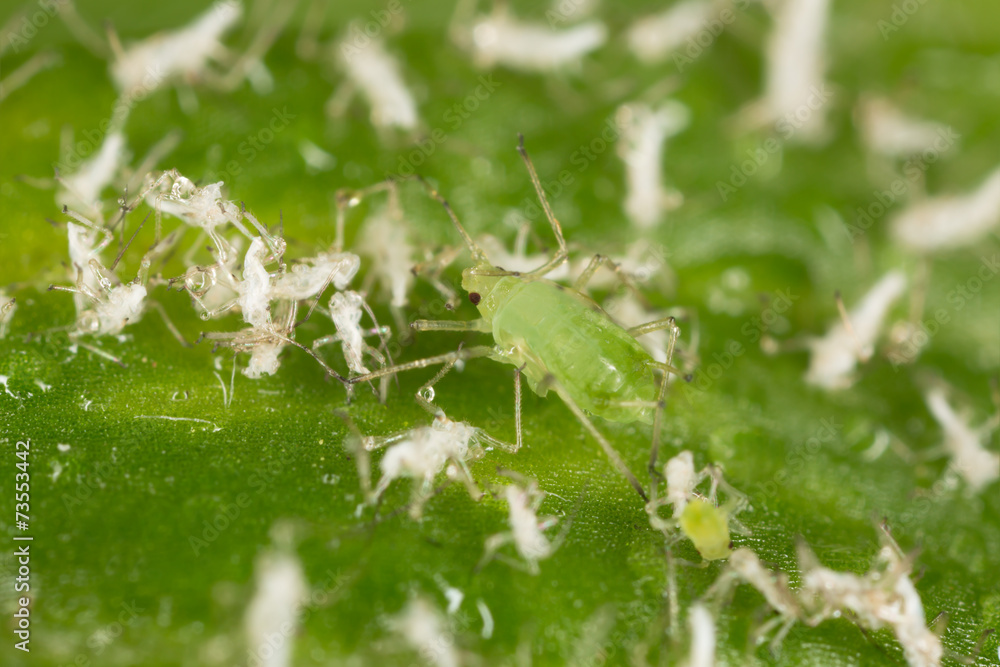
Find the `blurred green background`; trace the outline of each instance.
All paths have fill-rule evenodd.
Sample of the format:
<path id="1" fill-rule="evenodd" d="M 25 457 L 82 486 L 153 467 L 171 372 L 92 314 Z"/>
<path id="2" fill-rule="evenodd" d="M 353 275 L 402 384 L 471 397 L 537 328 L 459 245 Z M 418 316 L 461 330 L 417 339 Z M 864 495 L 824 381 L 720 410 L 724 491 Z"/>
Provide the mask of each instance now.
<path id="1" fill-rule="evenodd" d="M 491 233 L 510 243 L 517 231 L 504 216 L 534 195 L 514 145 L 521 131 L 544 182 L 568 168 L 578 175 L 552 202 L 578 255 L 621 252 L 638 234 L 625 222 L 623 163 L 610 147 L 578 173 L 571 156 L 594 139 L 623 102 L 671 96 L 690 107 L 693 121 L 666 148 L 665 176 L 686 198 L 650 236 L 665 251 L 673 280 L 653 278 L 646 292 L 653 304 L 698 314 L 682 322 L 686 342 L 698 331 L 700 368 L 725 367 L 717 380 L 672 387 L 662 456 L 690 448 L 699 465 L 715 461 L 753 504 L 740 518 L 753 534 L 733 536 L 775 567 L 795 573 L 795 538 L 802 535 L 828 567 L 864 573 L 879 547 L 874 521 L 885 517 L 905 550 L 919 549 L 915 570 L 928 619 L 947 611 L 946 647 L 967 656 L 983 629 L 1000 624 L 1000 497 L 995 483 L 977 495 L 943 483 L 948 459 L 929 456 L 941 443 L 941 431 L 925 409 L 921 391 L 933 377 L 946 380 L 978 424 L 993 412 L 988 381 L 1000 371 L 1000 288 L 990 283 L 958 309 L 947 297 L 1000 249 L 998 238 L 932 258 L 926 308 L 952 314 L 914 366 L 895 367 L 877 354 L 850 390 L 830 395 L 804 386 L 805 353 L 765 356 L 745 329 L 777 293 L 790 290 L 798 299 L 771 333 L 782 339 L 823 332 L 836 317 L 835 290 L 851 305 L 890 267 L 914 271 L 918 262 L 889 243 L 884 216 L 855 244 L 842 227 L 886 185 L 874 182 L 851 113 L 861 94 L 882 93 L 911 113 L 955 127 L 961 143 L 925 171 L 928 192 L 966 191 L 996 167 L 1000 133 L 1000 39 L 995 2 L 925 3 L 887 39 L 879 27 L 895 10 L 891 3 L 837 0 L 828 30 L 831 141 L 820 147 L 785 146 L 725 202 L 716 185 L 768 135 L 732 133 L 732 116 L 762 91 L 762 52 L 772 21 L 761 7 L 751 6 L 688 67 L 641 65 L 627 50 L 622 35 L 632 21 L 665 5 L 645 2 L 605 3 L 596 10 L 611 38 L 576 71 L 547 77 L 495 68 L 496 91 L 458 124 L 451 110 L 474 92 L 483 73 L 446 38 L 452 3 L 405 3 L 404 24 L 384 34 L 418 100 L 424 130 L 415 137 L 379 135 L 357 99 L 340 120 L 326 118 L 323 104 L 344 78 L 336 67 L 297 59 L 294 46 L 305 10 L 301 6 L 265 60 L 276 86 L 262 97 L 245 84 L 228 94 L 197 86 L 197 112 L 183 113 L 175 89 L 164 87 L 136 105 L 124 130 L 137 157 L 175 128 L 184 136 L 163 163 L 196 180 L 211 178 L 235 157 L 243 169 L 227 181 L 228 194 L 273 226 L 282 217 L 291 258 L 313 255 L 333 239 L 331 195 L 338 188 L 367 186 L 391 174 L 438 127 L 445 132 L 419 169 L 437 182 L 474 235 Z M 15 608 L 13 542 L 2 548 L 3 665 L 247 665 L 241 623 L 253 590 L 254 559 L 272 547 L 271 527 L 288 521 L 311 589 L 330 593 L 308 608 L 294 645 L 294 664 L 413 664 L 419 657 L 394 636 L 386 622 L 416 593 L 445 608 L 441 581 L 464 591 L 465 601 L 450 622 L 470 664 L 578 664 L 596 645 L 608 654 L 606 664 L 679 664 L 688 654 L 686 611 L 725 566 L 687 567 L 700 559 L 688 541 L 673 545 L 682 626 L 669 628 L 666 546 L 633 493 L 558 399 L 524 396 L 525 449 L 516 455 L 492 453 L 472 468 L 482 486 L 498 483 L 497 465 L 534 477 L 549 495 L 542 512 L 573 517 L 566 541 L 535 577 L 496 562 L 475 573 L 486 536 L 506 528 L 506 505 L 497 497 L 475 503 L 455 485 L 430 501 L 421 524 L 393 511 L 408 499 L 408 481 L 391 486 L 378 521 L 354 516 L 360 497 L 355 465 L 342 445 L 344 393 L 306 355 L 286 352 L 279 374 L 255 382 L 237 374 L 232 404 L 224 406 L 210 346 L 181 349 L 154 312 L 98 346 L 126 362 L 125 369 L 82 349 L 72 355 L 66 334 L 48 330 L 74 321 L 70 295 L 44 291 L 50 283 L 67 284 L 65 231 L 53 191 L 33 188 L 18 176 L 51 177 L 65 126 L 81 138 L 107 118 L 117 97 L 106 68 L 53 17 L 20 50 L 3 54 L 0 77 L 44 49 L 62 59 L 0 102 L 0 283 L 19 299 L 11 333 L 0 342 L 0 374 L 10 378 L 0 398 L 2 533 L 13 536 L 14 441 L 31 438 L 32 636 L 30 657 L 14 650 L 7 620 Z M 794 627 L 776 655 L 749 640 L 768 612 L 762 597 L 743 586 L 717 620 L 719 664 L 843 665 L 906 664 L 890 631 L 863 633 L 847 619 Z M 438 385 L 436 400 L 450 415 L 513 439 L 511 368 L 477 360 Z M 153 4 L 79 2 L 79 11 L 95 30 L 110 19 L 125 42 L 189 22 L 204 5 L 184 0 Z M 387 434 L 429 422 L 411 396 L 431 370 L 401 376 L 386 406 L 362 389 L 348 410 L 364 433 Z M 405 188 L 405 211 L 415 237 L 431 247 L 457 243 L 444 212 L 415 188 Z M 599 423 L 634 471 L 644 470 L 650 429 Z M 183 293 L 152 290 L 188 339 L 205 329 Z M 330 4 L 321 35 L 332 38 L 385 3 Z M 277 108 L 295 118 L 249 161 L 237 151 L 240 144 L 267 124 Z M 402 349 L 402 360 L 440 353 L 476 336 L 424 334 Z M 872 462 L 862 456 L 881 428 L 893 433 L 917 455 L 906 462 L 891 450 Z M 335 157 L 333 170 L 311 174 L 298 151 L 307 139 Z M 205 547 L 191 542 L 242 496 L 250 500 Z M 423 282 L 411 298 L 411 314 L 426 313 L 436 294 Z M 329 321 L 319 315 L 298 330 L 304 341 L 332 332 Z M 497 628 L 483 640 L 476 600 L 487 603 Z M 362 205 L 348 219 L 348 248 L 370 207 Z M 544 21 L 545 6 L 514 3 L 517 15 Z M 142 252 L 137 246 L 124 257 L 120 275 L 133 276 Z M 975 664 L 997 664 L 997 637 L 992 636 Z M 816 453 L 806 446 L 829 423 L 835 432 Z M 212 423 L 138 419 L 137 414 L 202 419 Z M 747 351 L 730 363 L 724 355 L 733 340 Z M 226 42 L 235 49 L 250 37 L 238 28 Z M 0 24 L 24 7 L 5 1 Z M 453 317 L 471 320 L 475 310 L 464 301 Z M 534 217 L 534 232 L 549 240 L 544 218 Z M 237 316 L 210 325 L 236 331 Z M 219 352 L 227 382 L 231 355 Z"/>

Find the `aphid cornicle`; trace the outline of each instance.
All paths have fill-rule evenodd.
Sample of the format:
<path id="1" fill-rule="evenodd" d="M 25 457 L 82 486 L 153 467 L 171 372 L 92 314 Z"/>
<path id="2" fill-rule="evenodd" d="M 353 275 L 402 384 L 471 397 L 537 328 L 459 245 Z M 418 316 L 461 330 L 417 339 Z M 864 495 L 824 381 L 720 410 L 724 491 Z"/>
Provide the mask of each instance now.
<path id="1" fill-rule="evenodd" d="M 595 428 L 585 411 L 613 422 L 641 422 L 654 424 L 651 466 L 655 463 L 668 372 L 680 373 L 669 364 L 679 330 L 671 316 L 628 329 L 622 328 L 594 301 L 582 291 L 601 266 L 618 268 L 604 256 L 596 255 L 570 288 L 544 278 L 568 260 L 568 251 L 560 225 L 546 199 L 539 178 L 525 150 L 522 136 L 518 148 L 559 246 L 554 255 L 540 267 L 528 272 L 513 272 L 494 265 L 461 224 L 445 199 L 428 185 L 428 190 L 444 207 L 472 255 L 475 265 L 464 270 L 462 284 L 482 318 L 474 321 L 415 321 L 414 330 L 473 331 L 492 334 L 496 345 L 472 347 L 379 370 L 351 379 L 352 384 L 407 370 L 483 356 L 515 366 L 516 400 L 522 373 L 534 391 L 542 396 L 553 388 L 644 500 L 647 494 L 606 438 Z M 666 364 L 656 361 L 635 339 L 639 336 L 662 329 L 670 330 Z M 520 445 L 520 410 L 517 404 L 516 417 Z"/>

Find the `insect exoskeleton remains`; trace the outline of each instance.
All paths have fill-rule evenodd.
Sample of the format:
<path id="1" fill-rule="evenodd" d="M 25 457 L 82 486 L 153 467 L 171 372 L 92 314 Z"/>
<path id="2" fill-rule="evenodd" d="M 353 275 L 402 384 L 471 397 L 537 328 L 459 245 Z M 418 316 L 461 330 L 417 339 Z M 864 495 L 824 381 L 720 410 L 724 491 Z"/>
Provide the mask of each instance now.
<path id="1" fill-rule="evenodd" d="M 556 392 L 645 501 L 647 494 L 608 440 L 597 430 L 587 413 L 620 423 L 640 422 L 654 425 L 651 460 L 655 462 L 668 373 L 680 374 L 669 362 L 680 330 L 671 316 L 628 329 L 619 326 L 584 290 L 596 271 L 602 267 L 617 268 L 608 258 L 596 254 L 570 288 L 549 280 L 545 276 L 568 261 L 568 252 L 562 229 L 549 204 L 521 139 L 518 148 L 559 246 L 552 257 L 534 271 L 513 272 L 494 265 L 462 225 L 446 200 L 422 179 L 430 194 L 442 204 L 473 258 L 473 265 L 463 271 L 462 286 L 482 317 L 473 321 L 415 321 L 412 326 L 416 331 L 474 331 L 493 335 L 494 345 L 482 345 L 385 368 L 349 379 L 353 382 L 363 382 L 399 372 L 483 356 L 515 366 L 517 387 L 523 374 L 534 392 L 544 396 L 550 389 Z M 664 328 L 670 332 L 666 363 L 656 361 L 635 338 Z"/>

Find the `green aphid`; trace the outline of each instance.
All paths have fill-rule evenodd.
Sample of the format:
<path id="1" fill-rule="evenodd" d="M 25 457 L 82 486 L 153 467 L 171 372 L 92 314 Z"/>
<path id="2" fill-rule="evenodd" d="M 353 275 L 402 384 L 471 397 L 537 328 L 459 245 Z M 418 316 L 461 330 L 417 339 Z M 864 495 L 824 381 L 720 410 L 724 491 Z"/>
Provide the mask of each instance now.
<path id="1" fill-rule="evenodd" d="M 475 264 L 463 271 L 462 286 L 482 317 L 473 321 L 415 321 L 414 330 L 473 331 L 492 334 L 495 345 L 473 347 L 442 355 L 382 369 L 350 380 L 357 383 L 415 368 L 482 356 L 515 366 L 515 385 L 517 446 L 521 445 L 520 418 L 520 378 L 523 373 L 530 387 L 541 396 L 554 389 L 645 501 L 645 491 L 608 441 L 597 431 L 586 412 L 614 422 L 654 424 L 651 465 L 655 462 L 658 443 L 659 424 L 663 412 L 667 373 L 680 373 L 669 364 L 679 330 L 672 316 L 625 330 L 583 291 L 595 272 L 603 266 L 618 269 L 607 257 L 596 255 L 570 288 L 543 277 L 567 261 L 568 251 L 561 227 L 544 195 L 538 176 L 523 146 L 523 137 L 518 147 L 559 246 L 552 258 L 539 268 L 528 272 L 514 272 L 495 266 L 463 227 L 445 199 L 428 186 L 428 190 L 444 207 L 472 255 Z M 654 360 L 635 338 L 662 329 L 670 330 L 666 364 Z M 430 386 L 425 384 L 418 398 L 429 409 Z"/>
<path id="2" fill-rule="evenodd" d="M 716 560 L 728 558 L 732 552 L 733 544 L 730 537 L 729 524 L 729 514 L 726 509 L 700 498 L 693 498 L 685 507 L 679 518 L 679 524 L 682 531 L 691 541 L 702 557 L 706 560 Z"/>

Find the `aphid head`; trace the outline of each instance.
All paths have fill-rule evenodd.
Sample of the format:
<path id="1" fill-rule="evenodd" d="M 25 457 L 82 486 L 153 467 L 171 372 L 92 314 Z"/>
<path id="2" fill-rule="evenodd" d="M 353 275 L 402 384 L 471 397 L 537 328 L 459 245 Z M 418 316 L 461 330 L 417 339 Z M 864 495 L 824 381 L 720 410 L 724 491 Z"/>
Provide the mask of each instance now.
<path id="1" fill-rule="evenodd" d="M 489 319 L 497 307 L 497 297 L 502 296 L 494 293 L 502 277 L 509 274 L 500 270 L 487 262 L 481 262 L 463 271 L 462 287 L 468 292 L 470 302 L 477 306 L 484 318 Z"/>

